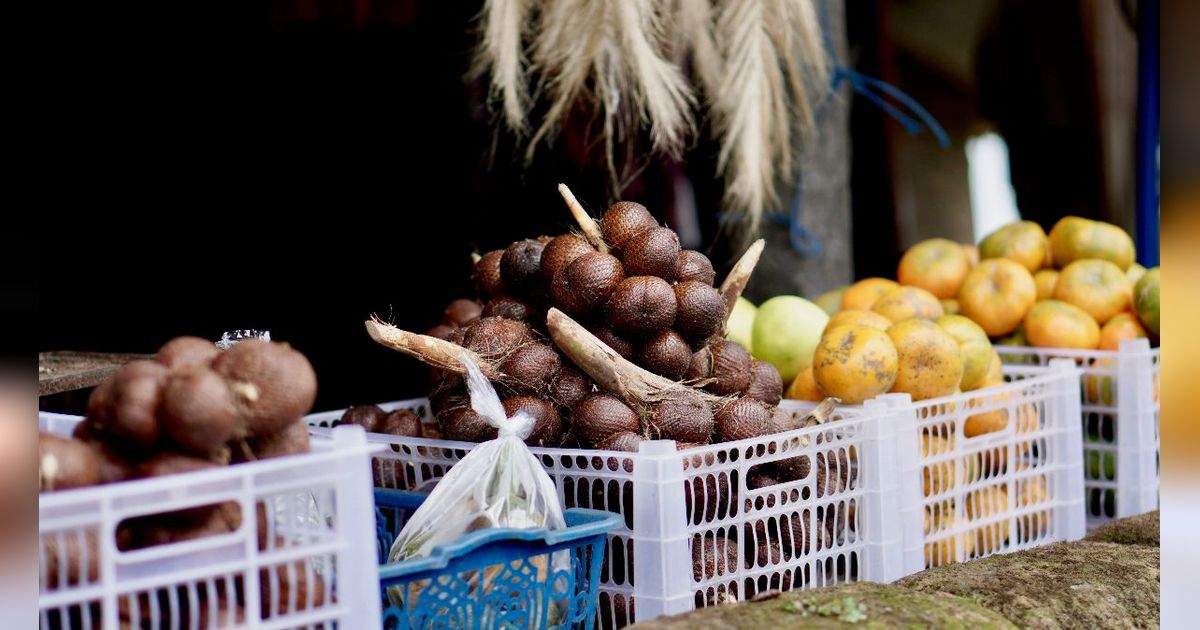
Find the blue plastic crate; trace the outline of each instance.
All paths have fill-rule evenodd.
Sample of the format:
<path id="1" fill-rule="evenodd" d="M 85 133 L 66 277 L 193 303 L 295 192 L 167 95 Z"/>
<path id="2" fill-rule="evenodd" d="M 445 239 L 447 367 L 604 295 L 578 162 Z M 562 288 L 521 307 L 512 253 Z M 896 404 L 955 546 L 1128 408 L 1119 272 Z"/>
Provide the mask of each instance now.
<path id="1" fill-rule="evenodd" d="M 622 525 L 619 514 L 580 508 L 565 509 L 566 530 L 552 531 L 544 529 L 492 529 L 470 533 L 454 543 L 437 547 L 429 557 L 387 564 L 387 554 L 409 514 L 418 507 L 427 495 L 379 488 L 375 491 L 381 591 L 384 600 L 383 629 L 392 630 L 435 628 L 594 628 L 600 572 L 608 532 Z M 398 586 L 408 599 L 403 607 L 388 605 L 387 590 Z M 551 559 L 556 552 L 570 554 L 570 569 L 552 571 Z M 478 579 L 487 572 L 488 580 Z"/>

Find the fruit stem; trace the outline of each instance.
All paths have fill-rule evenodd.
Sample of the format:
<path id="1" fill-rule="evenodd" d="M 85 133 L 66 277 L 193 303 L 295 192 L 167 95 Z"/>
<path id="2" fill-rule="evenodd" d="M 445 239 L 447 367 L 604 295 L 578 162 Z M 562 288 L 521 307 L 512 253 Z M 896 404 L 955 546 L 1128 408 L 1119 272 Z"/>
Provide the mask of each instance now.
<path id="1" fill-rule="evenodd" d="M 599 252 L 607 254 L 609 250 L 599 226 L 580 204 L 568 187 L 560 182 L 558 189 L 572 214 L 587 239 Z"/>
<path id="2" fill-rule="evenodd" d="M 728 275 L 720 286 L 720 292 L 725 302 L 727 311 L 726 322 L 732 314 L 734 308 L 759 260 L 765 246 L 765 239 L 757 239 L 735 264 Z"/>
<path id="3" fill-rule="evenodd" d="M 465 353 L 476 363 L 485 377 L 494 382 L 504 382 L 507 378 L 493 363 L 484 359 L 476 353 L 450 342 L 430 336 L 407 332 L 374 317 L 364 323 L 372 340 L 384 346 L 416 358 L 429 365 L 460 374 L 466 373 L 459 358 Z"/>

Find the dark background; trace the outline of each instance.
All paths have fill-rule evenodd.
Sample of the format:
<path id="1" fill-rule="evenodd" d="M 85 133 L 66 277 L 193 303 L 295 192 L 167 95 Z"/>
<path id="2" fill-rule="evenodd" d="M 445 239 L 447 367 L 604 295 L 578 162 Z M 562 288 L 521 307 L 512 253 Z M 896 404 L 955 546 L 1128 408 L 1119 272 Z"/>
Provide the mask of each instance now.
<path id="1" fill-rule="evenodd" d="M 75 216 L 70 221 L 43 217 L 43 244 L 54 252 L 42 270 L 38 348 L 150 353 L 171 336 L 190 334 L 216 339 L 224 330 L 259 327 L 308 355 L 320 377 L 319 409 L 424 395 L 425 371 L 417 362 L 372 344 L 362 329 L 363 320 L 376 313 L 403 328 L 421 331 L 437 323 L 444 303 L 471 294 L 469 253 L 489 251 L 523 237 L 564 232 L 570 221 L 554 186 L 563 181 L 596 213 L 612 200 L 587 125 L 576 124 L 526 168 L 510 137 L 494 132 L 479 83 L 466 80 L 473 38 L 472 21 L 480 3 L 429 1 L 279 1 L 79 5 L 63 21 L 72 44 L 59 79 L 70 93 L 51 107 L 63 134 L 57 146 L 56 199 Z M 902 247 L 891 184 L 895 166 L 895 125 L 857 97 L 851 104 L 852 176 L 856 276 L 891 275 Z M 850 3 L 847 16 L 852 63 L 866 73 L 899 82 L 913 61 L 889 48 L 886 3 Z M 684 157 L 699 199 L 704 239 L 719 268 L 729 259 L 715 222 L 721 183 L 712 177 L 715 146 L 701 140 Z M 637 143 L 630 152 L 642 172 L 624 194 L 660 213 L 666 202 L 661 162 L 640 160 Z M 85 399 L 81 395 L 43 399 L 43 408 L 79 412 Z"/>

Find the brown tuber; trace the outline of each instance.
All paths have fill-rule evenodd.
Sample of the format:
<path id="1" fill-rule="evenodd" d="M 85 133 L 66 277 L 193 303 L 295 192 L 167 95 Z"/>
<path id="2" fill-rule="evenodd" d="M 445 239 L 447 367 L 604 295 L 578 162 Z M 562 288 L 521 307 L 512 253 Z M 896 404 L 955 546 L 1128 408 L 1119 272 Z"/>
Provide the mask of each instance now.
<path id="1" fill-rule="evenodd" d="M 725 396 L 737 394 L 746 388 L 750 381 L 750 355 L 742 346 L 733 341 L 723 340 L 709 346 L 712 354 L 712 368 L 710 376 L 716 380 L 705 388 L 719 395 Z"/>
<path id="2" fill-rule="evenodd" d="M 96 485 L 101 482 L 101 463 L 97 454 L 91 446 L 79 440 L 64 438 L 48 433 L 40 433 L 38 441 L 39 461 L 39 491 L 45 492 L 65 490 Z"/>
<path id="3" fill-rule="evenodd" d="M 607 438 L 595 445 L 596 450 L 604 450 L 628 452 L 637 452 L 640 448 L 643 438 L 636 433 L 625 431 L 612 434 Z"/>
<path id="4" fill-rule="evenodd" d="M 652 408 L 650 421 L 661 439 L 669 439 L 685 443 L 706 443 L 710 440 L 714 425 L 714 417 L 710 408 L 701 401 L 689 399 L 666 399 Z"/>
<path id="5" fill-rule="evenodd" d="M 162 388 L 169 369 L 154 361 L 135 361 L 124 366 L 113 376 L 109 411 L 99 414 L 107 419 L 105 432 L 127 444 L 130 449 L 149 449 L 159 441 L 160 427 L 158 419 Z M 103 395 L 100 387 L 92 395 Z"/>
<path id="6" fill-rule="evenodd" d="M 556 446 L 562 441 L 563 427 L 561 417 L 550 402 L 542 399 L 528 396 L 518 396 L 503 400 L 506 415 L 510 418 L 518 413 L 523 412 L 531 416 L 535 421 L 532 431 L 525 439 L 526 444 L 533 446 Z"/>
<path id="7" fill-rule="evenodd" d="M 505 288 L 501 274 L 500 265 L 504 250 L 493 250 L 483 255 L 475 264 L 472 274 L 472 278 L 480 294 L 486 297 L 498 295 L 504 292 Z"/>
<path id="8" fill-rule="evenodd" d="M 154 359 L 169 369 L 192 365 L 209 365 L 221 351 L 213 342 L 198 337 L 188 336 L 182 336 L 170 340 L 160 348 Z"/>
<path id="9" fill-rule="evenodd" d="M 481 317 L 482 307 L 477 301 L 461 298 L 452 301 L 445 309 L 443 315 L 443 323 L 459 327 L 463 327 Z"/>
<path id="10" fill-rule="evenodd" d="M 742 391 L 742 396 L 760 401 L 772 406 L 778 405 L 782 397 L 783 385 L 781 377 L 777 369 L 769 363 L 755 359 L 751 363 L 750 368 L 751 372 L 750 381 L 746 388 Z"/>
<path id="11" fill-rule="evenodd" d="M 611 255 L 594 252 L 581 255 L 554 276 L 550 289 L 551 303 L 566 312 L 577 315 L 584 314 L 604 305 L 625 277 L 624 268 L 618 259 Z"/>
<path id="12" fill-rule="evenodd" d="M 500 262 L 500 270 L 504 286 L 510 292 L 521 295 L 528 295 L 542 283 L 541 267 L 541 256 L 545 245 L 539 241 L 530 239 L 515 242 L 505 249 Z"/>
<path id="13" fill-rule="evenodd" d="M 547 244 L 542 253 L 540 265 L 543 276 L 548 280 L 552 280 L 558 272 L 564 269 L 580 256 L 597 251 L 582 238 L 573 234 L 565 234 L 553 238 Z"/>
<path id="14" fill-rule="evenodd" d="M 762 436 L 770 433 L 772 413 L 768 407 L 759 401 L 744 398 L 732 401 L 721 408 L 715 416 L 715 431 L 722 441 L 734 441 Z"/>
<path id="15" fill-rule="evenodd" d="M 316 378 L 314 370 L 304 355 L 285 344 L 252 339 L 238 343 L 222 353 L 213 363 L 213 368 L 228 381 L 244 423 L 244 433 L 255 436 L 274 433 L 302 417 L 311 410 L 316 394 Z"/>
<path id="16" fill-rule="evenodd" d="M 355 424 L 363 427 L 366 432 L 374 432 L 379 423 L 387 413 L 382 409 L 376 405 L 357 405 L 347 408 L 338 422 L 339 425 Z"/>
<path id="17" fill-rule="evenodd" d="M 464 332 L 463 346 L 488 360 L 502 360 L 521 346 L 533 340 L 533 334 L 530 328 L 522 322 L 501 318 L 484 318 L 477 321 Z"/>
<path id="18" fill-rule="evenodd" d="M 376 432 L 401 437 L 422 437 L 422 424 L 418 415 L 410 409 L 397 409 L 385 415 L 377 426 Z"/>
<path id="19" fill-rule="evenodd" d="M 704 340 L 721 331 L 726 319 L 726 309 L 724 301 L 719 292 L 710 285 L 697 281 L 684 281 L 677 284 L 674 289 L 678 309 L 674 327 L 685 336 L 691 339 Z"/>
<path id="20" fill-rule="evenodd" d="M 581 400 L 593 391 L 593 383 L 588 377 L 572 365 L 562 365 L 551 387 L 551 395 L 555 402 L 563 409 L 571 409 Z"/>
<path id="21" fill-rule="evenodd" d="M 654 276 L 674 281 L 680 253 L 679 238 L 673 230 L 663 227 L 652 227 L 626 240 L 623 247 L 622 261 L 628 274 L 632 276 Z"/>
<path id="22" fill-rule="evenodd" d="M 460 405 L 438 413 L 439 425 L 446 439 L 454 441 L 473 442 L 481 442 L 496 439 L 498 432 L 497 428 L 493 426 L 482 416 L 470 408 L 469 403 Z"/>
<path id="23" fill-rule="evenodd" d="M 638 415 L 627 405 L 615 396 L 605 393 L 594 393 L 586 397 L 573 407 L 572 414 L 573 432 L 586 443 L 597 445 L 616 433 L 627 432 L 636 433 L 639 429 Z"/>
<path id="24" fill-rule="evenodd" d="M 644 205 L 634 202 L 620 201 L 615 203 L 606 210 L 601 220 L 601 227 L 606 243 L 617 252 L 621 251 L 626 241 L 647 229 L 657 227 L 658 223 Z"/>
<path id="25" fill-rule="evenodd" d="M 676 268 L 675 278 L 678 282 L 695 281 L 710 286 L 715 282 L 715 271 L 709 258 L 700 252 L 692 250 L 682 250 L 679 255 Z"/>
<path id="26" fill-rule="evenodd" d="M 425 334 L 429 336 L 448 341 L 452 339 L 455 333 L 458 329 L 453 326 L 445 324 L 440 324 L 428 330 Z"/>
<path id="27" fill-rule="evenodd" d="M 690 365 L 692 354 L 689 344 L 676 331 L 668 329 L 660 333 L 643 344 L 637 354 L 637 363 L 642 367 L 656 374 L 672 380 L 677 380 L 683 377 Z"/>
<path id="28" fill-rule="evenodd" d="M 618 334 L 611 326 L 605 325 L 593 327 L 589 330 L 592 334 L 611 349 L 624 358 L 628 360 L 634 360 L 636 348 L 633 342 Z"/>
<path id="29" fill-rule="evenodd" d="M 272 434 L 254 438 L 248 441 L 248 446 L 255 458 L 259 460 L 309 452 L 310 448 L 308 425 L 302 421 L 298 421 L 285 428 Z"/>
<path id="30" fill-rule="evenodd" d="M 662 278 L 651 276 L 634 276 L 626 279 L 619 284 L 609 299 L 607 305 L 608 320 L 619 333 L 636 338 L 645 338 L 650 337 L 672 326 L 676 316 L 676 303 L 673 288 Z"/>
<path id="31" fill-rule="evenodd" d="M 500 317 L 518 321 L 529 322 L 535 318 L 536 309 L 528 302 L 516 297 L 505 295 L 496 295 L 483 308 L 481 317 Z"/>
<path id="32" fill-rule="evenodd" d="M 225 380 L 206 365 L 191 365 L 173 370 L 168 377 L 162 393 L 161 422 L 164 433 L 178 446 L 192 453 L 207 455 L 217 450 L 236 435 L 239 428 L 238 415 L 233 396 Z"/>
<path id="33" fill-rule="evenodd" d="M 698 533 L 692 541 L 693 580 L 697 582 L 735 573 L 738 569 L 739 556 L 737 543 L 723 536 L 715 536 L 711 533 L 706 533 L 703 538 L 703 545 Z"/>
<path id="34" fill-rule="evenodd" d="M 512 389 L 525 394 L 538 395 L 546 393 L 550 384 L 562 366 L 561 356 L 550 346 L 542 343 L 531 343 L 522 346 L 512 353 L 502 365 L 501 371 L 512 379 Z"/>

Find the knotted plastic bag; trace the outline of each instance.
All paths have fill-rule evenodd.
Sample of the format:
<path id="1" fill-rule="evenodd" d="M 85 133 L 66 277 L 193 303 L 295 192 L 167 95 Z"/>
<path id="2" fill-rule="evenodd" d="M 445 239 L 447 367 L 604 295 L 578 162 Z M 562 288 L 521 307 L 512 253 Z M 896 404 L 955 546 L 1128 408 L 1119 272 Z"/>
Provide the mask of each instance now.
<path id="1" fill-rule="evenodd" d="M 462 357 L 472 409 L 499 430 L 497 439 L 479 444 L 450 469 L 408 521 L 396 538 L 389 552 L 389 563 L 428 556 L 435 546 L 453 542 L 471 532 L 492 528 L 544 528 L 552 530 L 566 528 L 555 484 L 523 441 L 534 428 L 535 418 L 521 411 L 509 419 L 496 392 L 465 352 Z M 570 570 L 570 556 L 565 552 L 558 552 L 553 559 L 553 571 Z M 402 605 L 404 594 L 392 587 L 388 595 L 393 604 Z M 484 577 L 484 589 L 488 591 L 497 571 L 486 571 Z M 549 569 L 543 559 L 538 568 L 542 574 Z"/>

